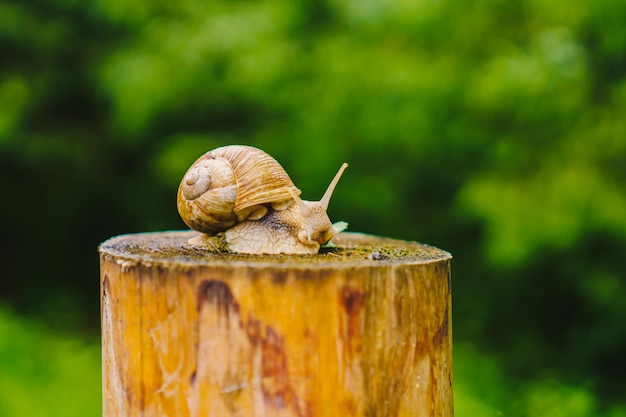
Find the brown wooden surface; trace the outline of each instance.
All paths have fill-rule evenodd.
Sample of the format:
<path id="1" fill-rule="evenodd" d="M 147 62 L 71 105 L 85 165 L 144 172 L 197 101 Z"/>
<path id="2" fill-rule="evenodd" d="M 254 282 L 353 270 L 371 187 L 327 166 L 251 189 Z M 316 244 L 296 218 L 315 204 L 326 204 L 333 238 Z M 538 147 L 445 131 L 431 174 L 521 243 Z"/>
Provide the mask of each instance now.
<path id="1" fill-rule="evenodd" d="M 185 245 L 194 232 L 166 232 L 118 236 L 101 245 L 101 302 L 103 358 L 103 416 L 285 416 L 304 417 L 363 416 L 452 416 L 450 254 L 438 249 L 420 244 L 351 233 L 340 234 L 340 248 L 309 256 L 257 256 L 205 254 Z"/>

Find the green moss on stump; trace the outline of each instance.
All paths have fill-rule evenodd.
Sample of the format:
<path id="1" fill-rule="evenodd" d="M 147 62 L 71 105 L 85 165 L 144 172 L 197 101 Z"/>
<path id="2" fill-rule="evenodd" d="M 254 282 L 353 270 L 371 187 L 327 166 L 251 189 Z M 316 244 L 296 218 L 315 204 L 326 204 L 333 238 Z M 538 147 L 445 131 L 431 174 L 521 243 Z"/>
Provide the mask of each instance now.
<path id="1" fill-rule="evenodd" d="M 338 267 L 348 267 L 365 263 L 388 264 L 427 263 L 437 260 L 452 258 L 449 253 L 434 247 L 414 242 L 398 240 L 357 233 L 342 233 L 336 238 L 337 247 L 323 248 L 317 255 L 251 255 L 228 253 L 223 236 L 218 235 L 210 237 L 215 246 L 215 251 L 200 249 L 188 244 L 188 240 L 200 235 L 193 231 L 172 231 L 123 235 L 108 240 L 99 247 L 104 256 L 110 255 L 123 259 L 131 264 L 137 262 L 172 265 L 177 264 L 182 266 L 196 264 L 261 263 L 294 267 L 298 265 Z"/>

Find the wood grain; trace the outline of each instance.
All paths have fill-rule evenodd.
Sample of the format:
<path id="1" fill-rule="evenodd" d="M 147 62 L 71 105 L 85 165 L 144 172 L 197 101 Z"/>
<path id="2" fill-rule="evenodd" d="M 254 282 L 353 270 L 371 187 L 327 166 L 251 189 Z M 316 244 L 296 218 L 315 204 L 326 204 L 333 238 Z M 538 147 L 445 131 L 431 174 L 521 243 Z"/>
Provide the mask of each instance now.
<path id="1" fill-rule="evenodd" d="M 103 416 L 275 416 L 284 417 L 351 416 L 453 416 L 452 398 L 450 253 L 420 244 L 351 233 L 341 234 L 339 248 L 308 256 L 256 256 L 207 254 L 185 245 L 194 232 L 162 232 L 119 236 L 101 244 L 101 300 L 103 363 Z"/>

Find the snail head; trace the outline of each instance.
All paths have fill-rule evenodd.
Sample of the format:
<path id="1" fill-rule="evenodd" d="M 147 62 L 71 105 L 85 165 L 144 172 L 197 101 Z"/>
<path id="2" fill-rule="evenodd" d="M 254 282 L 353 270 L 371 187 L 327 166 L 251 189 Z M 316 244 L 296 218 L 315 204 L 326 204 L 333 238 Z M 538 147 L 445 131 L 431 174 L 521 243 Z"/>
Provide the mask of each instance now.
<path id="1" fill-rule="evenodd" d="M 309 245 L 324 244 L 331 240 L 337 233 L 334 229 L 327 213 L 327 211 L 331 197 L 337 184 L 348 164 L 344 163 L 340 168 L 327 189 L 320 201 L 305 201 L 301 199 L 293 192 L 292 197 L 296 203 L 299 209 L 301 220 L 301 226 L 298 232 L 298 239 L 303 243 Z"/>

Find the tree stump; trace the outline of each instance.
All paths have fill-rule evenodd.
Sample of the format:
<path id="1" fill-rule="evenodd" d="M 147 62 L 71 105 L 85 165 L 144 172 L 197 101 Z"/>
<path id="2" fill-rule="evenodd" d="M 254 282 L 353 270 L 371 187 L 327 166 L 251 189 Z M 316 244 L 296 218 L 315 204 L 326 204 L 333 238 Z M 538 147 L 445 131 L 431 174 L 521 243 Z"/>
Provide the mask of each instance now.
<path id="1" fill-rule="evenodd" d="M 393 416 L 453 416 L 452 396 L 450 254 L 430 246 L 354 233 L 341 233 L 338 248 L 324 250 L 318 255 L 286 256 L 259 256 L 224 254 L 208 254 L 185 244 L 196 232 L 161 232 L 118 236 L 101 244 L 101 305 L 103 357 L 103 413 L 104 417 L 127 416 L 246 416 L 323 417 L 346 416 L 380 417 Z"/>

